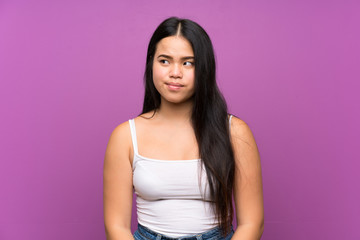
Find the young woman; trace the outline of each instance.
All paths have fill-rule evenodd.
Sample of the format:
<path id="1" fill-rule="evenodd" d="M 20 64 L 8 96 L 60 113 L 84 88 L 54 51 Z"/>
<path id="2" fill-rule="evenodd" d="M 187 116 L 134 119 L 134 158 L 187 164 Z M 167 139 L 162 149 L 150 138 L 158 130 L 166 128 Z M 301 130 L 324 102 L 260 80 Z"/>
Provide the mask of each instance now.
<path id="1" fill-rule="evenodd" d="M 260 160 L 255 140 L 247 124 L 238 118 L 227 113 L 227 105 L 216 84 L 215 61 L 212 43 L 203 28 L 191 20 L 172 17 L 162 22 L 155 31 L 148 46 L 145 75 L 145 95 L 142 113 L 135 118 L 121 124 L 115 128 L 110 137 L 106 151 L 104 165 L 104 214 L 107 239 L 133 239 L 137 240 L 154 239 L 226 239 L 251 240 L 260 239 L 264 223 L 262 183 Z M 136 193 L 138 228 L 134 234 L 130 233 L 133 189 Z M 233 200 L 235 204 L 237 227 L 235 233 L 232 227 L 233 211 Z"/>

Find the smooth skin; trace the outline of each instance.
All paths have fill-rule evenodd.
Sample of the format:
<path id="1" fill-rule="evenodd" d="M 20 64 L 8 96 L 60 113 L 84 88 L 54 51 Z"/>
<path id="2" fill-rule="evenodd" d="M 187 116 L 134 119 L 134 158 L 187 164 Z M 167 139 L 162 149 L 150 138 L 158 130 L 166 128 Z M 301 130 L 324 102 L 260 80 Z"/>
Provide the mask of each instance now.
<path id="1" fill-rule="evenodd" d="M 186 39 L 180 36 L 172 36 L 162 39 L 158 44 L 154 58 L 153 69 L 154 85 L 161 95 L 161 106 L 152 119 L 144 119 L 152 116 L 153 112 L 146 113 L 135 118 L 139 154 L 148 158 L 177 160 L 182 159 L 199 159 L 198 145 L 191 124 L 192 96 L 194 92 L 195 70 L 192 47 Z M 263 195 L 261 169 L 259 153 L 252 132 L 245 122 L 233 116 L 231 123 L 231 141 L 234 149 L 235 159 L 235 181 L 234 194 L 237 222 L 237 228 L 232 239 L 237 240 L 255 240 L 260 239 L 264 226 Z M 131 232 L 131 220 L 133 188 L 132 177 L 132 161 L 134 154 L 129 123 L 126 121 L 115 128 L 110 137 L 105 154 L 103 179 L 104 187 L 104 215 L 106 235 L 108 240 L 118 240 L 134 239 Z M 169 84 L 181 84 L 180 90 L 170 86 Z"/>

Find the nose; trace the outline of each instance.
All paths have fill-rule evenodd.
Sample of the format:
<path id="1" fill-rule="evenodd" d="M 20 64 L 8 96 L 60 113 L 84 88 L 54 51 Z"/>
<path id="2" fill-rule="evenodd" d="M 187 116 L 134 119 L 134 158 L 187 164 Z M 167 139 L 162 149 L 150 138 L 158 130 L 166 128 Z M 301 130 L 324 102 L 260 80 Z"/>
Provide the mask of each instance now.
<path id="1" fill-rule="evenodd" d="M 181 65 L 177 64 L 173 64 L 170 71 L 170 77 L 177 78 L 181 78 L 182 76 L 182 72 Z"/>

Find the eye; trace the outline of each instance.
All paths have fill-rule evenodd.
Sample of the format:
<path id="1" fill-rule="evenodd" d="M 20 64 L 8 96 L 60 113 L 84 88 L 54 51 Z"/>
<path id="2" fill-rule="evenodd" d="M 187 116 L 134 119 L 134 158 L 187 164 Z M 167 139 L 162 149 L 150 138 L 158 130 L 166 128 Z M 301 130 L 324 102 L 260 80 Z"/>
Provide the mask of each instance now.
<path id="1" fill-rule="evenodd" d="M 165 63 L 163 64 L 168 63 L 168 60 L 162 59 L 158 61 L 161 63 Z"/>
<path id="2" fill-rule="evenodd" d="M 186 61 L 184 64 L 189 66 L 194 65 L 194 63 L 189 61 Z"/>

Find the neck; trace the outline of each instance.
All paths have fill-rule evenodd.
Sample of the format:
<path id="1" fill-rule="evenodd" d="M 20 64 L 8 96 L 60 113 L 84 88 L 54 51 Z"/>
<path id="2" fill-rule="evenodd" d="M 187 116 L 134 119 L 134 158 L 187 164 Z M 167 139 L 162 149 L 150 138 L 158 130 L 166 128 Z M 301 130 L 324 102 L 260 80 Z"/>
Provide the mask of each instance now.
<path id="1" fill-rule="evenodd" d="M 167 101 L 163 101 L 163 98 L 159 108 L 157 112 L 158 116 L 159 117 L 163 119 L 169 120 L 172 122 L 186 122 L 191 120 L 193 102 L 189 100 L 189 101 L 181 103 L 172 103 Z"/>

